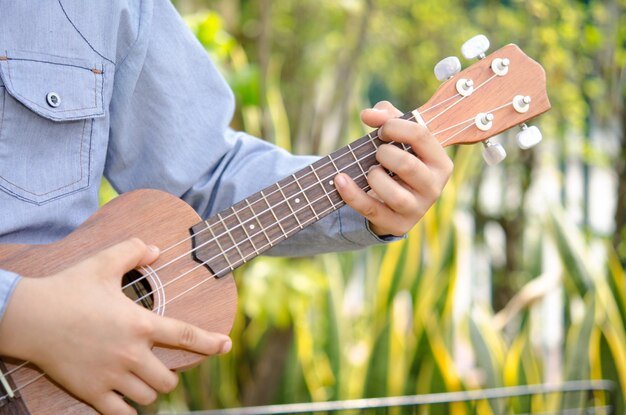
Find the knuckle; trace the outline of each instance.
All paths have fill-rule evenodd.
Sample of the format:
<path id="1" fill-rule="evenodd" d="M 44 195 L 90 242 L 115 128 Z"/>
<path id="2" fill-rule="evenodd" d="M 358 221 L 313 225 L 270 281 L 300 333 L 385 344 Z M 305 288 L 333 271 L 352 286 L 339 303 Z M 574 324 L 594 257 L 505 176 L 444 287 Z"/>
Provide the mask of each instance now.
<path id="1" fill-rule="evenodd" d="M 133 321 L 133 332 L 142 337 L 146 338 L 146 337 L 150 338 L 154 335 L 155 331 L 155 327 L 153 323 L 150 319 L 146 318 L 138 318 Z"/>
<path id="2" fill-rule="evenodd" d="M 386 109 L 392 106 L 391 102 L 390 102 L 386 100 L 380 100 L 382 101 L 378 101 L 374 106 L 376 108 L 384 108 Z"/>
<path id="3" fill-rule="evenodd" d="M 372 203 L 366 205 L 361 209 L 361 213 L 364 217 L 368 218 L 371 218 L 376 217 L 378 210 L 376 205 Z"/>
<path id="4" fill-rule="evenodd" d="M 138 250 L 143 249 L 145 249 L 146 246 L 144 242 L 140 239 L 136 237 L 132 237 L 127 241 L 132 247 Z"/>
<path id="5" fill-rule="evenodd" d="M 410 199 L 405 192 L 395 192 L 388 196 L 388 198 L 385 202 L 395 210 L 405 210 L 409 207 L 410 203 Z"/>
<path id="6" fill-rule="evenodd" d="M 168 393 L 172 391 L 177 387 L 179 379 L 177 375 L 175 373 L 171 372 L 170 371 L 170 375 L 166 377 L 162 380 L 161 388 L 158 390 L 163 393 Z"/>
<path id="7" fill-rule="evenodd" d="M 443 163 L 442 170 L 445 176 L 445 180 L 447 181 L 451 175 L 453 171 L 454 167 L 454 162 L 450 159 L 451 158 L 446 156 L 444 159 Z"/>
<path id="8" fill-rule="evenodd" d="M 148 405 L 156 401 L 157 397 L 158 397 L 157 392 L 151 389 L 149 389 L 144 392 L 143 396 L 141 396 L 137 399 L 137 403 L 141 404 L 142 405 Z"/>
<path id="9" fill-rule="evenodd" d="M 180 347 L 187 348 L 192 347 L 196 344 L 197 340 L 197 336 L 195 331 L 193 327 L 187 324 L 183 324 L 180 329 L 178 340 Z"/>
<path id="10" fill-rule="evenodd" d="M 433 201 L 439 196 L 441 192 L 441 187 L 434 181 L 432 181 L 428 183 L 428 184 L 425 188 L 424 196 L 431 201 L 435 202 Z"/>
<path id="11" fill-rule="evenodd" d="M 142 354 L 140 351 L 128 348 L 121 352 L 120 359 L 124 366 L 130 368 L 134 368 L 140 366 L 142 363 Z"/>
<path id="12" fill-rule="evenodd" d="M 395 168 L 395 172 L 400 176 L 407 177 L 416 170 L 415 161 L 412 156 L 407 153 L 403 154 L 403 155 Z"/>

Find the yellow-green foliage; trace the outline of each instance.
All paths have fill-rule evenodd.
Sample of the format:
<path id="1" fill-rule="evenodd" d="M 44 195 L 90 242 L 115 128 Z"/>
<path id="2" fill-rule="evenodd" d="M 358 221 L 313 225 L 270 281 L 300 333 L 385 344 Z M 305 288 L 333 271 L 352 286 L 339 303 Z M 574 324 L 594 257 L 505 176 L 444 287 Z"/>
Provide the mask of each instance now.
<path id="1" fill-rule="evenodd" d="M 502 169 L 484 171 L 478 147 L 450 150 L 457 167 L 442 197 L 404 241 L 359 252 L 302 259 L 260 258 L 236 272 L 241 304 L 233 332 L 234 350 L 183 375 L 182 387 L 161 402 L 162 408 L 236 407 L 246 404 L 312 401 L 452 391 L 577 379 L 611 379 L 618 383 L 620 403 L 626 393 L 626 275 L 618 254 L 608 243 L 608 235 L 590 233 L 557 204 L 538 210 L 526 206 L 534 200 L 526 197 L 536 171 L 553 171 L 562 192 L 565 179 L 562 164 L 573 158 L 593 166 L 611 166 L 615 155 L 584 140 L 583 146 L 568 146 L 570 136 L 588 136 L 592 120 L 598 123 L 614 119 L 624 95 L 619 75 L 626 61 L 623 3 L 617 2 L 540 1 L 378 0 L 362 1 L 298 0 L 246 2 L 218 0 L 195 3 L 216 8 L 187 16 L 188 23 L 226 74 L 240 104 L 233 125 L 295 152 L 328 152 L 366 131 L 358 120 L 358 110 L 379 99 L 391 99 L 403 108 L 416 107 L 437 88 L 430 68 L 478 31 L 487 34 L 495 47 L 514 41 L 545 66 L 553 110 L 540 120 L 549 150 L 533 159 L 515 150 Z M 484 273 L 472 260 L 486 249 L 484 227 L 487 222 L 498 225 L 509 238 L 516 238 L 513 252 L 506 251 L 507 266 L 490 261 L 494 298 L 504 298 L 495 311 L 490 303 L 472 298 L 463 309 L 458 300 L 469 296 L 466 276 Z M 517 412 L 551 412 L 563 405 L 577 405 L 568 398 L 538 396 L 531 399 L 512 399 L 509 409 Z M 498 213 L 486 213 L 480 202 L 486 179 L 497 174 L 507 175 Z M 504 413 L 498 403 L 478 402 L 475 407 L 459 404 L 421 409 L 419 413 Z M 548 293 L 558 291 L 561 304 L 549 312 L 563 317 L 560 327 L 545 327 L 542 305 Z M 543 330 L 563 330 L 563 339 L 547 354 Z M 514 235 L 505 232 L 511 224 L 521 224 L 522 231 Z M 556 260 L 547 272 L 545 266 L 547 255 Z M 468 232 L 466 218 L 476 219 Z M 606 257 L 596 256 L 598 244 Z"/>

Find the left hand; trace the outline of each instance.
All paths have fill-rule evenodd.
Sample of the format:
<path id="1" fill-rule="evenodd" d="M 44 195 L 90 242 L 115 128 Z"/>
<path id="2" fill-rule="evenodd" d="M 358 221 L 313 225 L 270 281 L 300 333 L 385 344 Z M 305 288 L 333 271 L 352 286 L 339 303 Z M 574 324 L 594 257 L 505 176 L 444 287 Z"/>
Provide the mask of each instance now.
<path id="1" fill-rule="evenodd" d="M 376 157 L 380 165 L 371 168 L 367 177 L 371 190 L 366 193 L 345 173 L 338 174 L 334 179 L 335 186 L 345 202 L 370 221 L 370 230 L 379 235 L 391 235 L 400 236 L 408 232 L 423 216 L 440 195 L 452 172 L 453 163 L 441 145 L 427 129 L 412 121 L 397 119 L 403 113 L 386 101 L 381 101 L 371 109 L 364 109 L 361 114 L 362 121 L 369 126 L 375 128 L 381 127 L 380 140 L 400 142 L 410 145 L 416 156 L 391 145 L 384 144 L 379 147 Z M 384 169 L 395 173 L 395 177 L 390 177 Z"/>

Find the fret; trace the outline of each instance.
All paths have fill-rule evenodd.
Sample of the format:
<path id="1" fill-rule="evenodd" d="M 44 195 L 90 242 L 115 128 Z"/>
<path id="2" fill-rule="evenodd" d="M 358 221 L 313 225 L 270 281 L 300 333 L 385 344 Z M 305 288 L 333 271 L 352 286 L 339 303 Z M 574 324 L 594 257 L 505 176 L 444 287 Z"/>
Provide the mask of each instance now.
<path id="1" fill-rule="evenodd" d="M 360 163 L 360 161 L 358 157 L 357 157 L 350 144 L 348 144 L 347 147 L 348 148 L 356 163 L 361 171 L 363 176 L 365 176 L 367 175 Z"/>
<path id="2" fill-rule="evenodd" d="M 207 221 L 204 221 L 207 227 L 207 228 L 211 234 L 212 240 L 214 240 L 217 244 L 222 255 L 226 261 L 231 271 L 233 271 L 235 268 L 228 257 L 226 250 L 225 250 L 213 231 L 212 226 L 208 223 L 208 219 Z M 212 270 L 217 273 L 221 270 Z"/>
<path id="3" fill-rule="evenodd" d="M 332 156 L 332 154 L 328 156 L 327 156 L 336 172 L 339 173 L 341 172 L 337 165 L 336 164 Z"/>
<path id="4" fill-rule="evenodd" d="M 367 170 L 376 163 L 376 149 L 382 143 L 374 131 L 349 144 L 286 178 L 241 201 L 230 208 L 213 217 L 211 226 L 206 222 L 211 234 L 203 235 L 197 224 L 192 229 L 194 244 L 199 248 L 193 253 L 196 261 L 205 264 L 213 271 L 217 271 L 216 277 L 221 277 L 241 264 L 246 262 L 337 209 L 345 204 L 334 185 L 334 176 L 340 172 L 349 175 L 361 189 L 368 191 Z M 390 143 L 406 150 L 408 146 L 398 143 Z"/>
<path id="5" fill-rule="evenodd" d="M 280 220 L 279 220 L 270 204 L 267 199 L 263 191 L 259 191 L 263 199 L 267 205 L 269 210 L 274 218 L 277 224 L 281 230 L 285 238 L 288 238 L 288 234 L 284 229 L 282 225 Z"/>
<path id="6" fill-rule="evenodd" d="M 325 189 L 322 181 L 319 177 L 317 173 L 315 168 L 311 164 L 311 170 L 315 176 L 324 194 L 328 199 L 330 203 L 330 207 L 334 205 L 334 203 Z M 328 183 L 332 186 L 334 183 L 332 179 L 330 179 Z"/>
<path id="7" fill-rule="evenodd" d="M 263 234 L 267 240 L 271 248 L 272 247 L 274 246 L 272 240 L 267 233 L 265 228 L 261 222 L 258 215 L 255 212 L 253 208 L 251 203 L 249 202 L 248 198 L 244 199 L 244 200 L 248 206 L 248 207 L 252 213 L 252 216 L 256 221 Z"/>
<path id="8" fill-rule="evenodd" d="M 375 148 L 378 148 L 378 146 L 376 142 L 375 141 L 376 138 L 379 138 L 378 135 L 375 137 L 372 136 L 372 133 L 374 132 L 371 132 L 367 134 L 367 136 L 372 144 Z M 378 133 L 378 130 L 377 131 Z"/>
<path id="9" fill-rule="evenodd" d="M 221 223 L 225 230 L 228 235 L 233 243 L 233 245 L 236 249 L 240 256 L 243 263 L 247 262 L 245 257 L 241 251 L 235 239 L 232 235 L 230 230 L 227 226 L 225 222 L 220 213 L 219 214 L 218 212 L 217 217 Z"/>
<path id="10" fill-rule="evenodd" d="M 283 191 L 279 183 L 275 183 L 278 189 L 283 197 L 285 201 L 285 202 L 291 211 L 297 222 L 300 229 L 303 229 L 303 226 L 296 214 L 296 213 L 291 206 L 288 201 L 287 197 Z M 297 202 L 298 204 L 299 200 L 297 197 L 295 200 L 296 204 Z"/>
<path id="11" fill-rule="evenodd" d="M 312 204 L 303 188 L 299 182 L 299 181 L 295 175 L 296 174 L 292 174 L 294 181 L 297 185 L 300 190 L 300 192 L 304 197 L 305 198 L 308 205 L 316 219 L 319 220 L 319 217 Z"/>
<path id="12" fill-rule="evenodd" d="M 258 255 L 260 254 L 259 250 L 257 249 L 252 238 L 248 232 L 247 228 L 244 224 L 244 221 L 242 221 L 237 211 L 237 209 L 233 207 L 232 210 L 238 221 L 239 221 L 240 225 L 251 244 L 257 256 Z"/>

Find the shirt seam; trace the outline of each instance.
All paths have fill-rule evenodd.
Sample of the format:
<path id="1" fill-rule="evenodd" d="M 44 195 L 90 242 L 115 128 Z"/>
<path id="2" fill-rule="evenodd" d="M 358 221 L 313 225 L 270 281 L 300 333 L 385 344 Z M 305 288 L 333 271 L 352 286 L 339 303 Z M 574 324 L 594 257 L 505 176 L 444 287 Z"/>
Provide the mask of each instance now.
<path id="1" fill-rule="evenodd" d="M 96 50 L 86 38 L 80 31 L 69 17 L 65 10 L 64 6 L 62 4 L 61 0 L 58 0 L 58 3 L 63 13 L 68 21 L 76 31 L 92 50 L 94 52 L 102 58 L 114 65 L 116 65 L 114 61 L 108 58 Z"/>
<path id="2" fill-rule="evenodd" d="M 138 2 L 140 3 L 139 16 L 140 16 L 138 25 L 137 30 L 137 35 L 131 46 L 129 46 L 128 51 L 124 57 L 120 60 L 119 64 L 116 68 L 116 72 L 125 62 L 130 55 L 132 51 L 138 43 L 141 36 L 143 22 L 144 20 L 143 16 L 144 8 L 144 1 L 142 0 Z"/>

